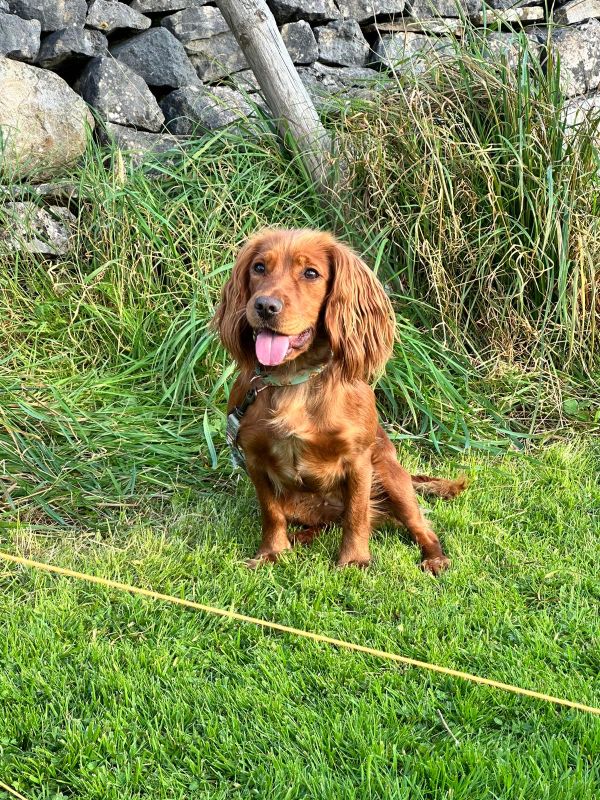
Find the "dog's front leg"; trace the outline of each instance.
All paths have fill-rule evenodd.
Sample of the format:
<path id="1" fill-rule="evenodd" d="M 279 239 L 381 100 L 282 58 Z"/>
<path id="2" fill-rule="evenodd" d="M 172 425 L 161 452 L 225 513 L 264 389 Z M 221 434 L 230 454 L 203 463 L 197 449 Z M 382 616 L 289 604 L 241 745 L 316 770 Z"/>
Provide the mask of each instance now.
<path id="1" fill-rule="evenodd" d="M 370 563 L 369 540 L 371 529 L 371 514 L 370 501 L 373 467 L 370 449 L 352 462 L 347 471 L 344 489 L 344 502 L 343 535 L 338 562 L 338 566 L 345 566 L 353 564 L 364 568 Z"/>
<path id="2" fill-rule="evenodd" d="M 255 557 L 246 562 L 248 567 L 253 568 L 263 563 L 276 561 L 280 554 L 292 548 L 287 533 L 287 520 L 282 505 L 273 489 L 272 485 L 265 473 L 251 470 L 250 476 L 254 484 L 261 509 L 262 519 L 262 540 Z"/>

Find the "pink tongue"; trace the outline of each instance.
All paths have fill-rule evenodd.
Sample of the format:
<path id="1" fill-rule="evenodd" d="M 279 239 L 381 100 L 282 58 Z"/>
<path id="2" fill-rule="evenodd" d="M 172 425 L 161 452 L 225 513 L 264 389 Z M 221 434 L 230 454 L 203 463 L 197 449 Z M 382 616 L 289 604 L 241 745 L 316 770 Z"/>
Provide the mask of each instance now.
<path id="1" fill-rule="evenodd" d="M 272 366 L 280 364 L 284 359 L 288 351 L 289 345 L 289 337 L 284 335 L 280 335 L 268 330 L 261 330 L 257 336 L 255 344 L 255 350 L 258 361 L 265 366 Z"/>

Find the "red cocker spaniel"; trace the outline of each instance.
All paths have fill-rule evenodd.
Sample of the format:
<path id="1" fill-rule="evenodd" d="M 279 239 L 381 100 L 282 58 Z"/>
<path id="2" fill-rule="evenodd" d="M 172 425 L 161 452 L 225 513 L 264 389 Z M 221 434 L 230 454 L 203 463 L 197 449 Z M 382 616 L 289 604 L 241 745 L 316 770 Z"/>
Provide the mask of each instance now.
<path id="1" fill-rule="evenodd" d="M 291 547 L 287 525 L 296 524 L 306 529 L 295 538 L 308 542 L 322 526 L 341 521 L 343 532 L 338 564 L 366 566 L 370 562 L 369 539 L 373 526 L 388 518 L 405 526 L 422 551 L 422 568 L 436 575 L 450 565 L 439 541 L 419 507 L 415 491 L 451 498 L 466 486 L 463 478 L 453 481 L 409 474 L 397 461 L 394 447 L 378 422 L 374 393 L 368 382 L 384 368 L 391 352 L 396 327 L 392 305 L 375 275 L 356 254 L 329 234 L 310 230 L 267 229 L 252 237 L 239 252 L 231 277 L 224 288 L 214 324 L 226 349 L 233 356 L 240 370 L 229 399 L 228 436 L 235 460 L 244 465 L 255 487 L 262 513 L 262 542 L 250 566 L 275 559 Z"/>

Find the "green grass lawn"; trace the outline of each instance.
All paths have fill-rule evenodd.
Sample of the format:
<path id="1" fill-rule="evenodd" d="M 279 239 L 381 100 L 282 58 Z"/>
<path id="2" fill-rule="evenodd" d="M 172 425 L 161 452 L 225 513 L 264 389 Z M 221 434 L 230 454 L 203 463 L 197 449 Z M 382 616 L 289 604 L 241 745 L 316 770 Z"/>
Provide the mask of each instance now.
<path id="1" fill-rule="evenodd" d="M 6 564 L 1 566 L 0 778 L 29 798 L 127 799 L 224 798 L 511 798 L 597 798 L 600 794 L 600 718 L 293 638 Z M 453 561 L 453 569 L 438 581 L 418 571 L 418 549 L 391 527 L 374 536 L 372 568 L 337 570 L 332 566 L 340 532 L 327 533 L 311 547 L 296 550 L 282 563 L 252 573 L 242 565 L 260 535 L 256 503 L 245 478 L 199 500 L 194 508 L 174 506 L 159 525 L 118 526 L 103 536 L 28 527 L 5 529 L 0 542 L 5 550 L 407 655 L 600 706 L 600 621 L 598 617 L 600 541 L 600 450 L 585 444 L 548 446 L 536 460 L 518 454 L 429 464 L 408 446 L 402 456 L 408 467 L 470 474 L 472 488 L 453 503 L 432 502 L 429 513 Z"/>
<path id="2" fill-rule="evenodd" d="M 482 60 L 475 46 L 430 73 L 401 77 L 397 86 L 326 116 L 343 164 L 336 193 L 320 195 L 266 120 L 248 130 L 220 131 L 190 143 L 185 157 L 132 168 L 119 153 L 91 146 L 82 164 L 66 180 L 78 222 L 71 252 L 55 259 L 0 250 L 0 549 L 485 676 L 600 707 L 600 439 L 599 281 L 600 247 L 600 152 L 594 143 L 600 118 L 567 133 L 557 69 L 533 67 L 525 51 L 515 71 Z M 563 800 L 600 798 L 600 718 L 315 643 L 0 562 L 0 779 L 30 800 L 194 800 L 203 798 L 475 800 Z M 401 446 L 403 463 L 415 472 L 468 473 L 473 486 L 453 504 L 431 503 L 429 511 L 454 565 L 439 581 L 418 571 L 418 550 L 403 534 L 389 528 L 375 535 L 370 570 L 334 568 L 339 531 L 254 573 L 243 566 L 260 538 L 256 500 L 245 478 L 231 476 L 224 444 L 224 403 L 236 369 L 208 327 L 240 242 L 264 225 L 327 228 L 358 249 L 388 289 L 397 314 L 398 341 L 376 392 L 382 417 Z M 45 205 L 37 190 L 19 183 L 7 193 Z M 0 202 L 0 228 L 9 223 Z"/>

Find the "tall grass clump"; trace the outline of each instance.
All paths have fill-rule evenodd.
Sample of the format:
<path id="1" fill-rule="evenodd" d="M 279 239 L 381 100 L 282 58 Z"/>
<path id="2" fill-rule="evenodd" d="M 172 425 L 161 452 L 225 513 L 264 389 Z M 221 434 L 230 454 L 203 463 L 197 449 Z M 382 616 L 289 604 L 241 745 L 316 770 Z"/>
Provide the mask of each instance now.
<path id="1" fill-rule="evenodd" d="M 441 58 L 420 75 L 397 69 L 392 87 L 357 106 L 346 116 L 341 134 L 350 169 L 349 179 L 359 239 L 372 235 L 374 229 L 388 240 L 387 263 L 391 282 L 413 307 L 413 314 L 456 351 L 487 365 L 489 378 L 517 382 L 530 407 L 544 384 L 546 416 L 553 405 L 560 407 L 560 376 L 568 375 L 581 389 L 598 379 L 600 244 L 600 127 L 596 118 L 568 128 L 558 67 L 549 47 L 533 54 L 525 39 L 503 58 L 492 58 L 485 38 L 471 30 L 464 47 Z"/>
<path id="2" fill-rule="evenodd" d="M 29 522 L 101 526 L 130 513 L 138 515 L 141 504 L 202 488 L 204 479 L 214 482 L 219 448 L 214 432 L 221 424 L 220 412 L 231 367 L 221 351 L 208 340 L 206 327 L 239 240 L 262 224 L 326 224 L 312 194 L 280 152 L 276 139 L 265 130 L 260 137 L 220 134 L 191 144 L 187 155 L 175 162 L 131 168 L 119 153 L 92 149 L 82 169 L 72 178 L 78 199 L 71 204 L 79 220 L 73 250 L 67 257 L 48 260 L 38 256 L 3 252 L 0 276 L 0 455 L 4 518 L 25 517 Z M 182 335 L 195 360 L 194 380 L 183 388 L 181 375 L 187 374 L 179 362 L 164 363 L 160 353 L 166 339 Z M 178 391 L 166 391 L 165 386 L 179 382 Z"/>
<path id="3" fill-rule="evenodd" d="M 558 430 L 569 419 L 589 421 L 597 361 L 598 161 L 588 126 L 572 134 L 564 129 L 559 81 L 523 55 L 516 79 L 510 70 L 490 67 L 472 42 L 468 51 L 423 75 L 402 77 L 370 101 L 356 100 L 335 122 L 343 161 L 340 196 L 318 196 L 297 159 L 283 148 L 268 121 L 191 141 L 179 157 L 133 167 L 118 150 L 91 147 L 86 161 L 64 188 L 79 222 L 70 254 L 52 259 L 19 251 L 0 253 L 0 522 L 105 529 L 116 521 L 150 515 L 231 478 L 224 441 L 224 404 L 235 368 L 208 328 L 239 243 L 262 225 L 330 228 L 361 251 L 387 286 L 397 310 L 399 340 L 377 392 L 385 421 L 396 438 L 408 437 L 441 447 L 499 449 L 521 443 L 529 434 Z M 25 184 L 14 184 L 8 193 L 43 204 L 43 199 Z M 0 227 L 11 224 L 0 205 Z"/>
<path id="4" fill-rule="evenodd" d="M 72 252 L 66 257 L 49 259 L 20 252 L 3 253 L 0 274 L 0 406 L 1 520 L 18 518 L 32 524 L 99 528 L 160 509 L 163 503 L 213 488 L 230 473 L 224 441 L 224 402 L 235 368 L 207 327 L 240 241 L 263 225 L 331 227 L 331 211 L 266 126 L 250 131 L 221 133 L 190 144 L 183 158 L 132 168 L 118 151 L 91 150 L 86 163 L 64 188 L 79 221 Z M 394 368 L 411 403 L 407 406 L 399 395 L 397 421 L 409 433 L 416 423 L 423 437 L 461 445 L 467 427 L 486 428 L 485 436 L 500 445 L 504 435 L 493 418 L 479 423 L 462 391 L 467 369 L 434 349 L 409 319 L 402 324 L 412 339 L 404 344 L 403 360 Z M 36 200 L 26 186 L 15 185 L 13 190 Z"/>

